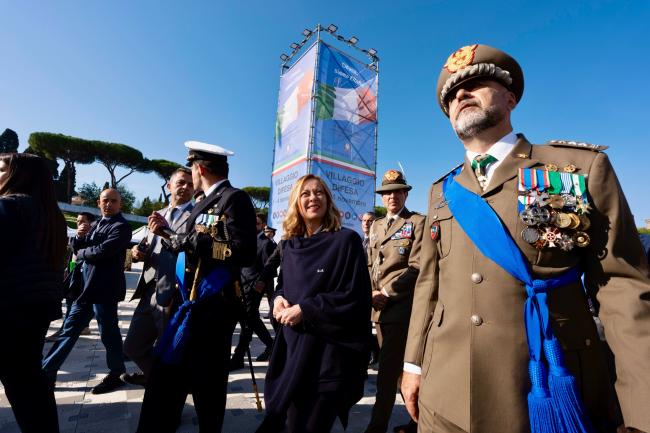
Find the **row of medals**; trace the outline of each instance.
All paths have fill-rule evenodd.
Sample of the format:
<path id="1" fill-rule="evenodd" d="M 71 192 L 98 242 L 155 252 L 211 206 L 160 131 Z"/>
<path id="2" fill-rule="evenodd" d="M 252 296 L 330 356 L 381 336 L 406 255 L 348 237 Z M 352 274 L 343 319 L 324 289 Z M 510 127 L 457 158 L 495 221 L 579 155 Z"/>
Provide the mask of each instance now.
<path id="1" fill-rule="evenodd" d="M 550 194 L 533 189 L 520 193 L 534 200 L 525 206 L 524 210 L 520 212 L 520 218 L 527 227 L 522 231 L 521 235 L 524 240 L 540 250 L 546 247 L 558 247 L 565 251 L 569 251 L 576 247 L 587 247 L 590 243 L 590 238 L 586 231 L 590 226 L 590 221 L 586 214 L 589 212 L 589 205 L 585 198 L 571 194 Z"/>

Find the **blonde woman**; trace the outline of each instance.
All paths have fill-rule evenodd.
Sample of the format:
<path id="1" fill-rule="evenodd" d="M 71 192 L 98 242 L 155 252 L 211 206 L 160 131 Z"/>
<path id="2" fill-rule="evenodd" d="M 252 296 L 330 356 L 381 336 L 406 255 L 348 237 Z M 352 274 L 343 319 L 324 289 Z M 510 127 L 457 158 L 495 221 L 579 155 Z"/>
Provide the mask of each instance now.
<path id="1" fill-rule="evenodd" d="M 298 180 L 291 191 L 287 216 L 283 224 L 282 263 L 273 309 L 275 318 L 282 326 L 277 336 L 265 382 L 265 399 L 267 415 L 257 432 L 280 432 L 286 426 L 288 433 L 303 433 L 329 432 L 338 416 L 346 427 L 349 409 L 362 397 L 369 353 L 371 294 L 370 281 L 361 239 L 356 232 L 341 227 L 340 214 L 333 201 L 331 193 L 320 177 L 307 175 Z"/>

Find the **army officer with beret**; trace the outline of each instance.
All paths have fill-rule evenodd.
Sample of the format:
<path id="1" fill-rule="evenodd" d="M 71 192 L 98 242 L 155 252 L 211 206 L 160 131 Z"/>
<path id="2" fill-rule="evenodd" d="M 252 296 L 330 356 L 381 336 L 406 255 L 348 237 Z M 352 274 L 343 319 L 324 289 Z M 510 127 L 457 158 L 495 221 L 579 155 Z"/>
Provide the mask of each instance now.
<path id="1" fill-rule="evenodd" d="M 574 141 L 551 141 L 543 145 L 531 145 L 523 135 L 513 133 L 510 117 L 523 95 L 524 79 L 520 66 L 510 55 L 489 46 L 474 44 L 454 51 L 443 67 L 438 82 L 438 103 L 464 146 L 465 162 L 431 185 L 423 246 L 406 350 L 402 389 L 410 414 L 418 420 L 421 432 L 499 432 L 558 431 L 569 431 L 569 423 L 578 431 L 614 431 L 625 428 L 650 432 L 650 278 L 631 212 L 603 147 Z M 616 374 L 615 390 L 580 278 L 581 274 L 595 289 L 607 340 L 615 356 Z M 575 397 L 562 402 L 559 384 L 565 384 L 564 392 Z M 548 409 L 542 417 L 540 407 Z"/>
<path id="2" fill-rule="evenodd" d="M 424 226 L 424 216 L 407 209 L 405 205 L 411 187 L 407 183 L 402 172 L 390 169 L 384 174 L 381 186 L 376 190 L 387 210 L 387 216 L 375 220 L 370 230 L 368 253 L 368 264 L 371 276 L 373 307 L 371 318 L 375 324 L 380 348 L 378 366 L 376 402 L 373 408 L 371 420 L 366 430 L 367 433 L 383 433 L 387 430 L 395 399 L 399 378 L 402 372 L 403 358 L 415 283 L 419 270 L 419 255 Z M 415 431 L 415 423 L 404 427 L 405 431 Z"/>

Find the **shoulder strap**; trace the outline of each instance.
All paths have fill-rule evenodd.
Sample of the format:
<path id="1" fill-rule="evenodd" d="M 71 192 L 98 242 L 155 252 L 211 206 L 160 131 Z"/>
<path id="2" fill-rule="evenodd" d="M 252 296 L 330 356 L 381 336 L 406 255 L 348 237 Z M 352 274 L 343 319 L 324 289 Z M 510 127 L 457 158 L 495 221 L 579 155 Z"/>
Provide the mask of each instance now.
<path id="1" fill-rule="evenodd" d="M 221 211 L 223 206 L 230 198 L 233 195 L 239 190 L 236 188 L 229 187 L 231 188 L 226 188 L 220 196 L 217 202 L 213 207 L 216 209 L 215 214 L 221 214 Z"/>

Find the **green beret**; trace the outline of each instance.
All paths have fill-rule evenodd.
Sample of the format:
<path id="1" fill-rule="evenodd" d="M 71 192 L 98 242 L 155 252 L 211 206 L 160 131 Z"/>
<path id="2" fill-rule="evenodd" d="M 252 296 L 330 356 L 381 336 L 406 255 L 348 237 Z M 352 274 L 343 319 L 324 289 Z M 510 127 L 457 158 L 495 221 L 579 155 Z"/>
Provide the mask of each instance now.
<path id="1" fill-rule="evenodd" d="M 488 78 L 498 82 L 503 85 L 515 95 L 517 102 L 521 99 L 524 89 L 524 77 L 520 66 L 516 60 L 503 51 L 486 45 L 475 44 L 462 47 L 450 55 L 440 73 L 437 86 L 437 94 L 438 102 L 445 115 L 449 116 L 447 98 L 457 86 L 476 78 Z"/>

